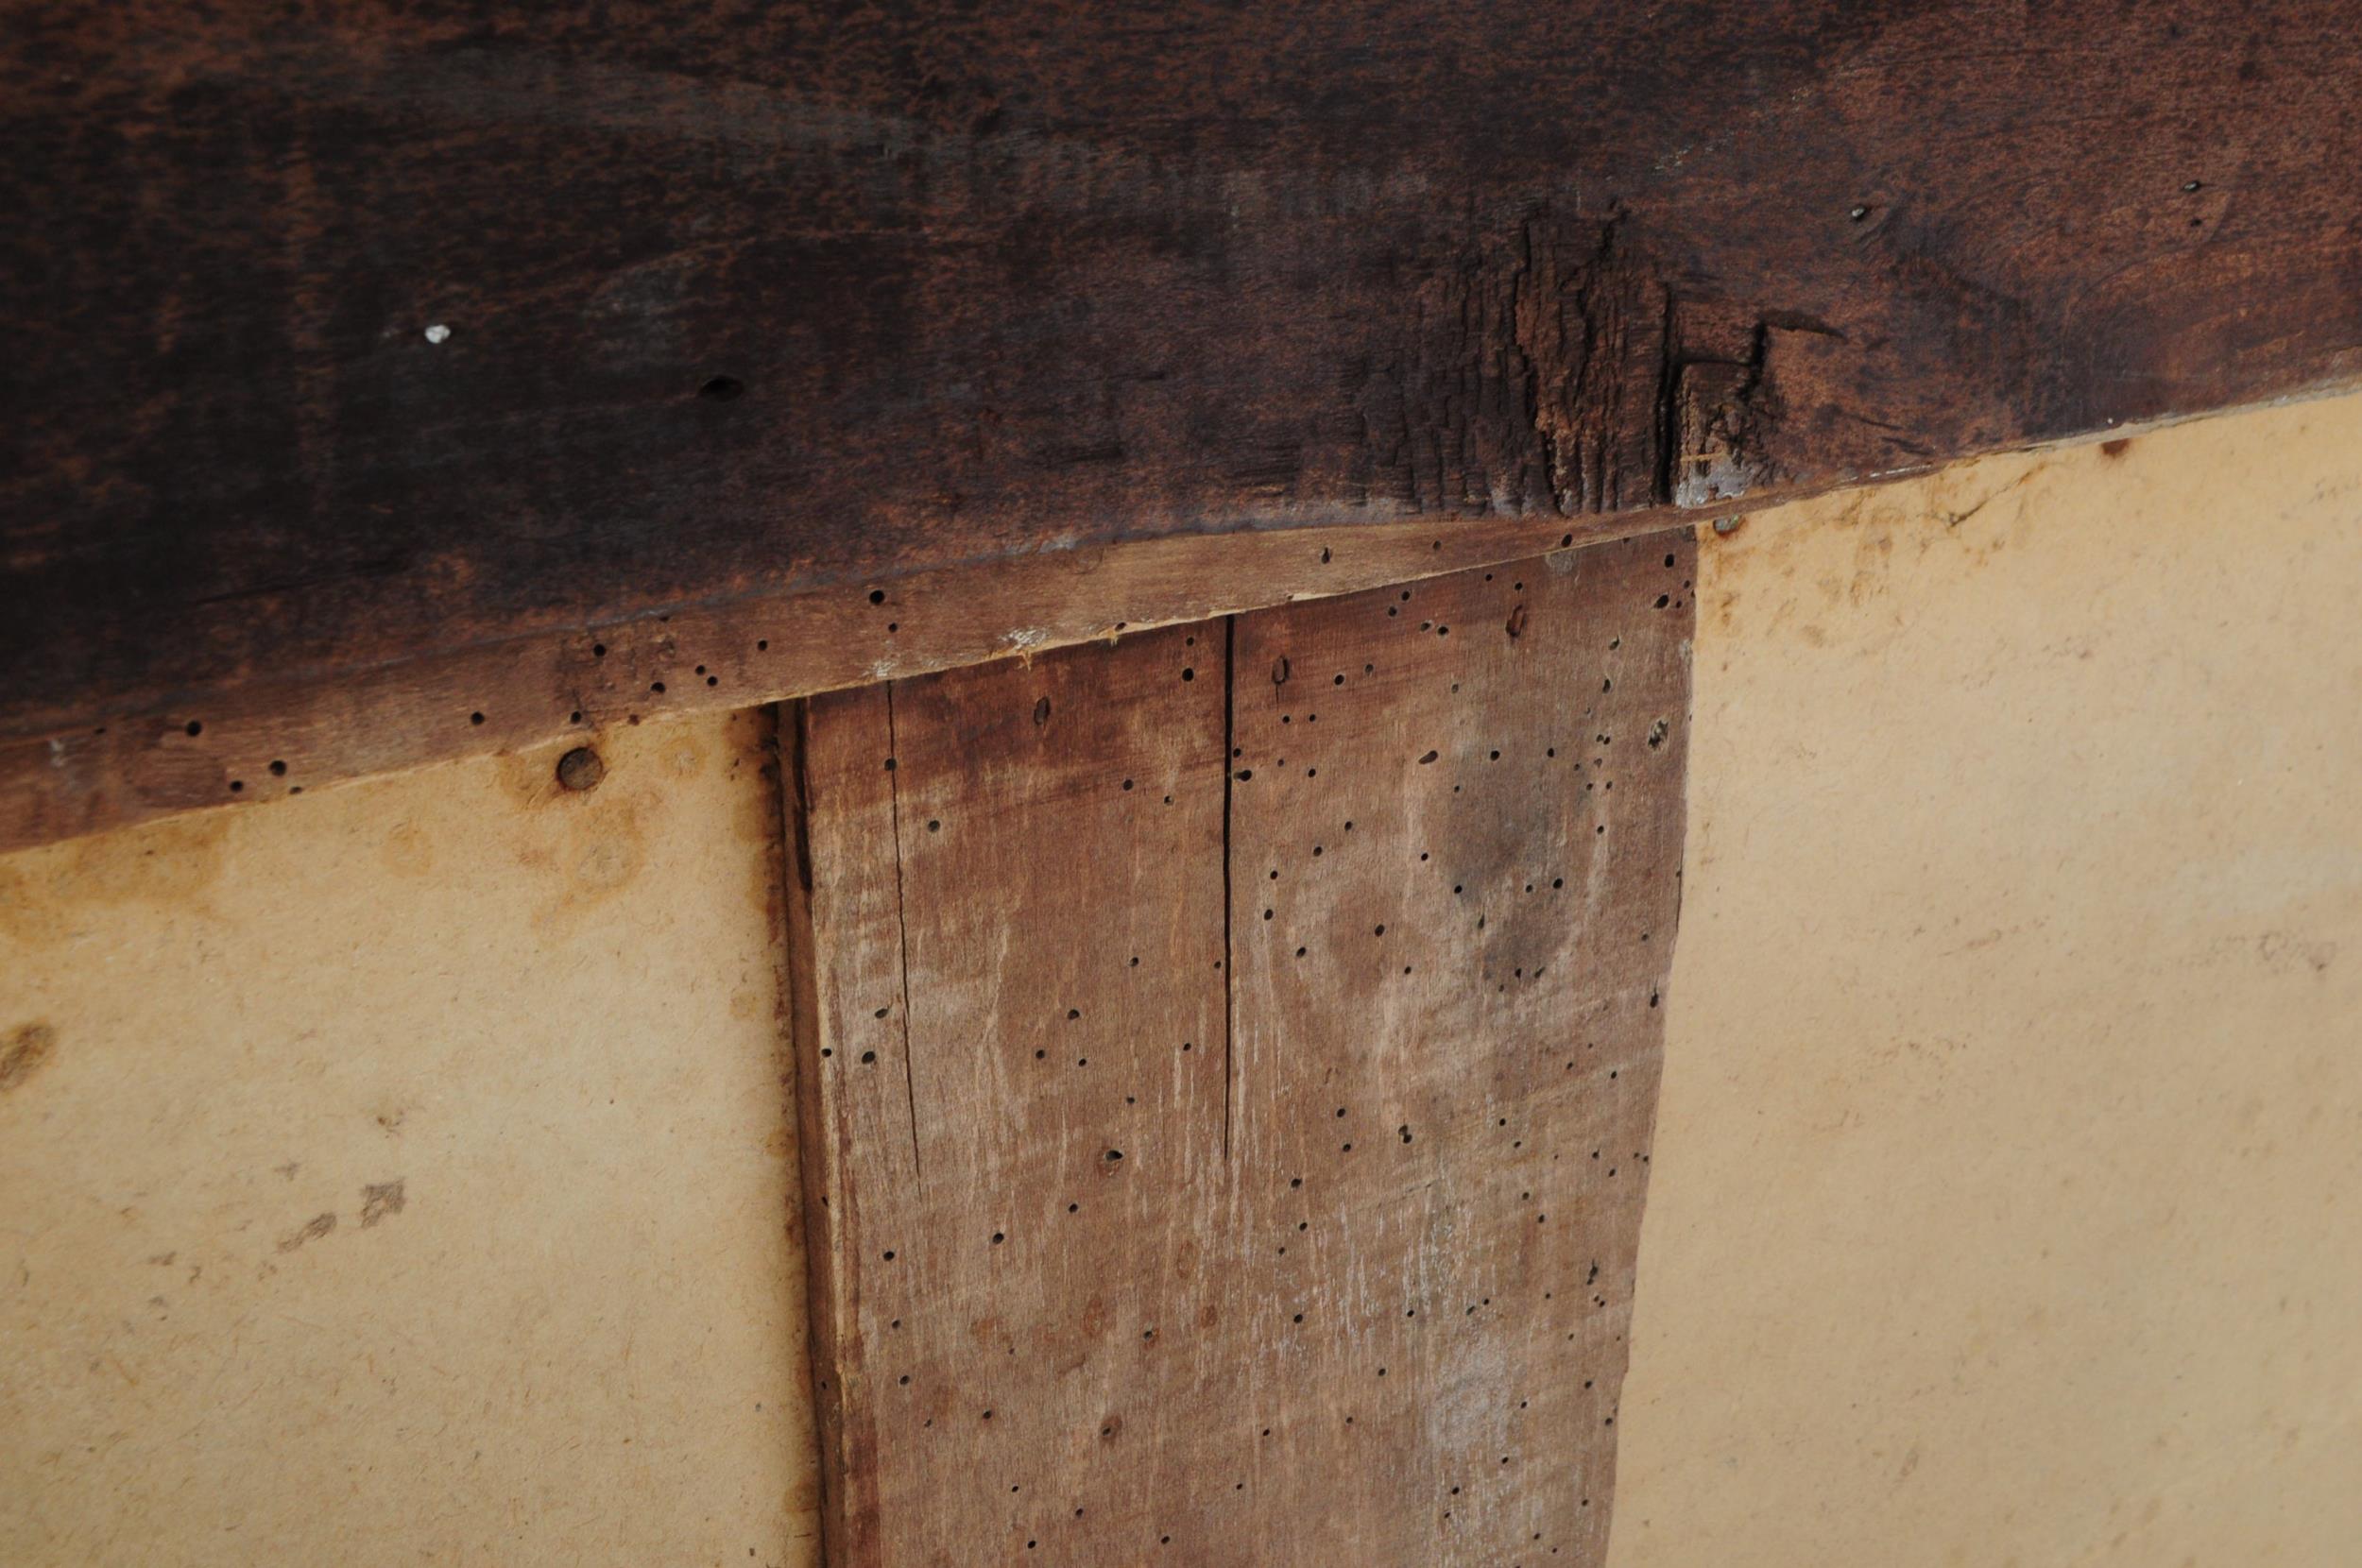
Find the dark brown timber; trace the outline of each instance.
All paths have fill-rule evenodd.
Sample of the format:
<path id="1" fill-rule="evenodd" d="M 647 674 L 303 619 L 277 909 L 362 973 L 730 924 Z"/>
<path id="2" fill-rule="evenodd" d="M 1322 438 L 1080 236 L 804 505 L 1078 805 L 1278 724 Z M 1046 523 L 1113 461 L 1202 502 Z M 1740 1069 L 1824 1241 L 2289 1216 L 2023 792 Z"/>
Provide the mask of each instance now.
<path id="1" fill-rule="evenodd" d="M 823 653 L 750 667 L 740 701 L 958 661 L 1047 630 L 1014 589 L 916 632 L 867 600 L 1077 556 L 1108 568 L 1073 585 L 1067 622 L 1104 627 L 1368 584 L 1310 573 L 1329 537 L 1511 554 L 1984 451 L 2350 383 L 2362 368 L 2362 42 L 2349 0 L 2028 6 L 1984 0 L 1661 5 L 1414 3 L 645 6 L 15 4 L 0 8 L 0 844 L 317 782 L 715 698 L 651 651 L 659 614 L 740 628 L 784 605 L 825 625 Z M 1192 605 L 1136 590 L 1135 549 L 1187 542 Z M 657 674 L 611 690 L 586 650 L 620 625 Z M 1288 537 L 1297 577 L 1275 592 L 1256 542 Z M 236 746 L 191 751 L 187 724 L 236 719 Z"/>
<path id="2" fill-rule="evenodd" d="M 1600 548 L 812 699 L 792 726 L 796 1027 L 830 1561 L 863 1566 L 944 1562 L 1596 1564 L 1603 1559 L 1682 855 L 1692 545 L 1679 535 Z"/>

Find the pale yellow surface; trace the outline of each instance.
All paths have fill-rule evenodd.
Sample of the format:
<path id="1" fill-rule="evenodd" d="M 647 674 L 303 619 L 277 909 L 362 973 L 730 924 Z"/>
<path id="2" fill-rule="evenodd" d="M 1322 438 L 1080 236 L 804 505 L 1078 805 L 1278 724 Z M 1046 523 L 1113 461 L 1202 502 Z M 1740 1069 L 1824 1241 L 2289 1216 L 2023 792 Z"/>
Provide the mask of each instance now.
<path id="1" fill-rule="evenodd" d="M 1769 512 L 1706 545 L 1701 570 L 1689 854 L 1638 1291 L 1611 1559 L 1617 1568 L 2356 1564 L 2362 1561 L 2362 399 L 2218 419 L 2140 436 L 2114 457 L 2097 447 L 1978 463 L 1899 488 Z"/>
<path id="2" fill-rule="evenodd" d="M 487 760 L 0 859 L 0 1563 L 18 1564 L 799 1564 L 814 1559 L 813 1462 L 790 1104 L 781 1082 L 775 804 L 753 716 L 624 731 L 601 741 L 608 775 L 587 795 L 555 788 L 551 754 Z"/>

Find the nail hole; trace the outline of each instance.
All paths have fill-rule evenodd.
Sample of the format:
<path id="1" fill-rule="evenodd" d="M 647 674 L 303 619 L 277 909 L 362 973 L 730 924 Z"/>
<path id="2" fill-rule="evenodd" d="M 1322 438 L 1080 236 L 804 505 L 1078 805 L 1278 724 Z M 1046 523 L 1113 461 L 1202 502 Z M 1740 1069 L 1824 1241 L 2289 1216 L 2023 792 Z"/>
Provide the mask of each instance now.
<path id="1" fill-rule="evenodd" d="M 588 747 L 578 747 L 568 751 L 557 761 L 556 775 L 561 786 L 569 791 L 581 792 L 595 788 L 604 777 L 604 760 L 595 750 Z"/>

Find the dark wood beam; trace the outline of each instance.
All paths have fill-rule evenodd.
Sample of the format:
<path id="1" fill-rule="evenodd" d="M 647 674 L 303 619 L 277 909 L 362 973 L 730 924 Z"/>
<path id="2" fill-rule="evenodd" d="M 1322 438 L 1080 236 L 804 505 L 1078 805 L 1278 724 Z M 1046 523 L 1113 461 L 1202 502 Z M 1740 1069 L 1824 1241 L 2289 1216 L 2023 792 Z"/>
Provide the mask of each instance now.
<path id="1" fill-rule="evenodd" d="M 536 732 L 623 715 L 551 651 L 668 614 L 743 622 L 753 606 L 846 605 L 834 665 L 917 669 L 968 656 L 855 617 L 898 584 L 1016 580 L 1068 553 L 1123 561 L 1142 543 L 1199 546 L 1190 614 L 1273 602 L 1261 541 L 1388 538 L 1398 552 L 1494 530 L 1491 558 L 2005 448 L 2346 383 L 2362 366 L 2362 31 L 2346 1 L 1703 5 L 1325 3 L 671 7 L 126 4 L 0 7 L 0 312 L 9 338 L 0 442 L 0 844 L 223 799 L 268 760 L 189 751 L 191 717 L 248 712 L 324 779 L 522 737 L 515 723 L 443 740 L 444 706 L 532 714 Z M 1012 591 L 962 617 L 962 647 L 1001 648 L 1038 620 Z M 1064 609 L 1099 626 L 1155 617 L 1113 570 Z M 836 682 L 774 660 L 745 701 Z M 472 694 L 416 675 L 466 664 Z"/>

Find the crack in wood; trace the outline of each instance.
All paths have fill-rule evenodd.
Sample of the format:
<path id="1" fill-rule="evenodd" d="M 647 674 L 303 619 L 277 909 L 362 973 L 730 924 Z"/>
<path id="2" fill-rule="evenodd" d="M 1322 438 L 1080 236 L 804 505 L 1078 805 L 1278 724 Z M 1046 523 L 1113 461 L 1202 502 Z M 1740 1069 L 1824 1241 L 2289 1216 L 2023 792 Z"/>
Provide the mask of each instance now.
<path id="1" fill-rule="evenodd" d="M 912 1043 L 909 946 L 899 773 L 894 709 L 894 682 L 882 684 L 886 724 L 887 756 L 885 762 L 888 783 L 900 983 L 899 1015 L 902 1061 L 909 1115 L 914 1183 L 923 1178 L 918 1116 L 916 1107 L 915 1065 Z"/>
<path id="2" fill-rule="evenodd" d="M 1129 1560 L 1172 1544 L 1191 1560 L 1340 1559 L 1472 1564 L 1542 1554 L 1596 1566 L 1604 1551 L 1681 858 L 1694 542 L 1681 532 L 1233 618 L 1188 625 L 809 703 L 811 897 L 795 902 L 813 1177 L 805 1196 L 813 1251 L 833 1561 Z M 858 1048 L 888 1028 L 872 1004 L 897 982 L 915 1049 L 916 995 L 930 996 L 930 1183 L 923 1193 L 899 1163 L 899 1111 Z"/>

